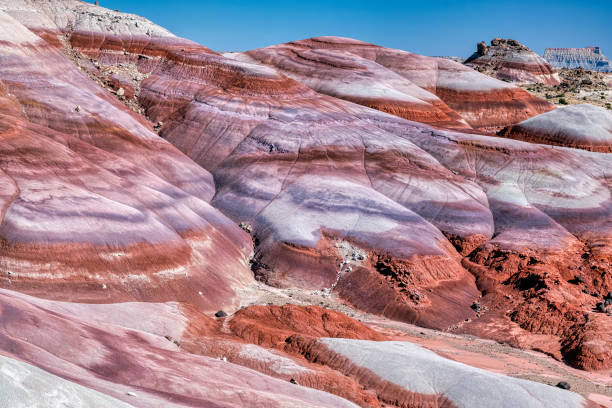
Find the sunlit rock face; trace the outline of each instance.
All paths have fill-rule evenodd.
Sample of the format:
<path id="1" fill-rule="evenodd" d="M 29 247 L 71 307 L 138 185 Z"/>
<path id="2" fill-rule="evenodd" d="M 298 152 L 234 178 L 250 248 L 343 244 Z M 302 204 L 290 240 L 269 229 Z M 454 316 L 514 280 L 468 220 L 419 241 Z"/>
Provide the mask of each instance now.
<path id="1" fill-rule="evenodd" d="M 510 408 L 516 406 L 539 408 L 596 406 L 588 403 L 580 395 L 546 385 L 487 372 L 446 359 L 422 347 L 405 342 L 387 341 L 374 341 L 334 338 L 322 338 L 315 341 L 310 341 L 293 337 L 291 340 L 293 348 L 305 354 L 307 358 L 331 365 L 340 371 L 348 373 L 374 388 L 383 401 L 401 406 L 454 407 L 467 407 L 478 406 L 484 402 L 497 406 Z"/>
<path id="2" fill-rule="evenodd" d="M 78 2 L 60 1 L 45 3 L 3 1 L 1 103 L 3 107 L 0 186 L 3 286 L 47 297 L 100 302 L 127 300 L 181 300 L 204 310 L 240 303 L 239 290 L 256 278 L 271 285 L 335 294 L 354 307 L 398 320 L 456 332 L 473 333 L 525 347 L 536 347 L 585 369 L 610 367 L 608 336 L 595 348 L 593 334 L 609 332 L 605 316 L 593 308 L 612 287 L 609 275 L 611 242 L 610 158 L 603 154 L 493 137 L 441 129 L 465 121 L 477 131 L 496 130 L 549 110 L 552 106 L 507 83 L 491 78 L 453 61 L 422 56 L 337 37 L 318 38 L 289 44 L 258 61 L 253 55 L 224 57 L 205 47 L 176 37 L 143 19 Z M 406 120 L 403 113 L 355 99 L 355 88 L 340 89 L 336 67 L 314 76 L 323 60 L 346 64 L 357 72 L 348 76 L 355 84 L 374 74 L 373 87 L 397 88 L 394 101 L 427 101 L 428 125 Z M 317 54 L 315 61 L 295 68 L 285 49 Z M 531 332 L 549 337 L 545 345 L 521 342 Z M 116 83 L 134 85 L 127 94 L 119 95 Z M 462 118 L 454 121 L 439 100 Z M 255 245 L 250 272 L 246 260 L 252 250 L 251 237 Z M 434 118 L 444 111 L 454 124 Z M 279 54 L 280 63 L 260 64 Z M 236 226 L 240 222 L 251 238 Z"/>
<path id="3" fill-rule="evenodd" d="M 477 45 L 477 51 L 464 62 L 468 66 L 472 67 L 481 72 L 501 80 L 522 84 L 527 83 L 539 83 L 551 85 L 556 85 L 560 83 L 560 79 L 558 75 L 546 60 L 516 40 L 496 38 L 492 40 L 488 47 L 483 41 Z"/>

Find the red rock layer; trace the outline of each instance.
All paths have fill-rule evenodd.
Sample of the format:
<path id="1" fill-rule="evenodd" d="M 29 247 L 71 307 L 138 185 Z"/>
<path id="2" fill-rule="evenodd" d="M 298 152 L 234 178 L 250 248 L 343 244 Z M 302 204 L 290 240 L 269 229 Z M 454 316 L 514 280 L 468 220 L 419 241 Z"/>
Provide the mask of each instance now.
<path id="1" fill-rule="evenodd" d="M 295 385 L 222 360 L 193 354 L 179 350 L 180 343 L 164 338 L 164 332 L 181 330 L 170 326 L 178 325 L 183 316 L 171 307 L 155 304 L 84 305 L 44 301 L 3 290 L 0 294 L 0 317 L 3 323 L 0 329 L 0 353 L 38 366 L 51 373 L 124 401 L 137 407 L 163 406 L 168 407 L 224 407 L 233 406 L 256 407 L 264 406 L 275 407 L 297 406 L 312 407 L 355 407 L 348 401 L 327 393 Z M 141 308 L 141 314 L 135 313 L 137 305 Z M 157 319 L 149 319 L 152 313 Z"/>
<path id="2" fill-rule="evenodd" d="M 332 351 L 315 339 L 295 335 L 287 340 L 287 350 L 304 355 L 310 361 L 326 365 L 353 378 L 365 388 L 374 390 L 381 401 L 386 404 L 401 407 L 446 408 L 453 408 L 457 406 L 441 395 L 435 394 L 424 394 L 413 392 L 382 378 L 366 368 L 362 367 L 345 357 Z"/>
<path id="3" fill-rule="evenodd" d="M 607 333 L 598 305 L 612 288 L 612 283 L 606 272 L 612 264 L 610 210 L 610 183 L 600 175 L 609 173 L 608 157 L 575 150 L 562 150 L 513 141 L 455 134 L 445 145 L 452 150 L 458 149 L 464 152 L 451 154 L 445 149 L 441 150 L 447 158 L 436 156 L 464 176 L 475 177 L 487 192 L 496 227 L 495 236 L 489 243 L 479 246 L 462 263 L 476 278 L 476 283 L 484 298 L 476 303 L 479 317 L 458 325 L 460 331 L 501 339 L 505 337 L 499 331 L 508 318 L 527 331 L 548 335 L 570 346 L 548 345 L 531 345 L 554 355 L 563 355 L 567 361 L 582 368 L 597 369 L 611 366 L 603 345 L 608 343 L 606 336 L 602 339 L 602 348 L 586 346 L 588 350 L 580 357 L 575 357 L 581 347 L 576 345 L 587 338 L 574 335 L 587 329 L 587 322 L 592 321 L 590 332 L 600 330 Z M 562 191 L 554 191 L 558 177 L 583 180 L 581 188 L 572 188 L 568 183 Z M 419 144 L 424 147 L 431 142 L 431 138 L 422 138 Z M 511 335 L 504 340 L 520 346 Z M 472 165 L 474 159 L 478 164 L 477 169 Z M 471 157 L 465 161 L 456 157 Z M 590 162 L 583 161 L 587 154 Z M 545 176 L 543 165 L 548 171 Z"/>
<path id="4" fill-rule="evenodd" d="M 181 59 L 160 60 L 142 84 L 140 100 L 151 119 L 165 123 L 160 134 L 214 174 L 217 188 L 213 203 L 236 221 L 251 224 L 256 245 L 254 269 L 259 278 L 275 285 L 332 290 L 362 309 L 431 327 L 451 329 L 468 318 L 479 317 L 470 307 L 478 295 L 472 276 L 465 272 L 447 238 L 465 255 L 488 250 L 479 247 L 494 234 L 491 245 L 514 250 L 517 256 L 532 248 L 540 255 L 579 244 L 576 238 L 605 252 L 611 235 L 607 223 L 610 208 L 604 196 L 609 188 L 596 174 L 607 166 L 601 157 L 590 168 L 579 155 L 477 136 L 441 133 L 318 94 L 268 68 L 192 50 Z M 520 90 L 460 66 L 445 67 L 446 62 L 413 56 L 422 69 L 410 75 L 437 92 L 462 92 L 470 80 L 469 94 L 480 101 L 467 109 L 473 115 L 514 121 L 525 113 Z M 560 201 L 558 193 L 567 194 L 572 181 L 554 176 L 541 179 L 541 163 L 555 163 L 554 174 L 569 174 L 579 169 L 587 183 Z M 386 67 L 398 62 L 396 52 L 387 51 L 379 56 L 377 46 L 359 45 L 360 54 Z M 549 312 L 543 306 L 546 296 L 529 301 L 540 305 L 535 318 L 545 320 Z M 364 258 L 360 263 L 346 258 L 339 247 L 346 246 Z M 511 305 L 518 311 L 523 307 L 496 296 L 490 304 Z M 130 54 L 100 50 L 99 54 L 134 59 Z M 495 105 L 486 99 L 491 96 L 513 100 Z M 563 317 L 563 326 L 574 325 L 573 319 Z M 435 82 L 430 72 L 445 72 Z M 536 326 L 523 325 L 527 330 L 540 331 Z M 576 302 L 571 307 L 590 312 Z M 474 332 L 485 333 L 474 325 Z M 520 320 L 510 315 L 502 318 Z"/>
<path id="5" fill-rule="evenodd" d="M 162 121 L 161 135 L 214 175 L 215 191 L 209 174 L 200 169 L 146 130 L 132 143 L 140 148 L 130 157 L 152 173 L 196 197 L 177 215 L 158 215 L 164 205 L 151 198 L 141 208 L 149 218 L 112 206 L 108 214 L 120 214 L 133 221 L 129 234 L 94 234 L 98 237 L 171 236 L 190 245 L 193 262 L 217 273 L 218 280 L 240 286 L 242 276 L 222 272 L 240 270 L 239 255 L 229 256 L 217 247 L 218 239 L 188 241 L 182 236 L 185 227 L 204 224 L 195 217 L 181 223 L 186 215 L 206 213 L 206 220 L 232 243 L 246 243 L 225 250 L 244 255 L 248 248 L 246 236 L 204 203 L 197 212 L 191 206 L 214 195 L 212 204 L 251 231 L 257 248 L 252 262 L 256 275 L 272 284 L 335 292 L 362 308 L 423 325 L 453 330 L 458 326 L 481 333 L 476 323 L 485 321 L 489 309 L 502 324 L 488 326 L 489 333 L 507 337 L 507 324 L 518 324 L 526 329 L 569 340 L 568 326 L 585 323 L 575 316 L 593 316 L 596 301 L 611 287 L 605 271 L 610 267 L 612 220 L 610 159 L 604 155 L 476 135 L 440 131 L 316 92 L 270 68 L 225 58 L 186 41 L 143 33 L 119 33 L 123 50 L 113 42 L 105 43 L 106 28 L 78 29 L 72 43 L 93 58 L 87 73 L 96 76 L 95 64 L 127 64 L 146 77 L 140 82 L 138 100 L 154 123 Z M 455 95 L 478 126 L 491 127 L 532 115 L 540 101 L 524 95 L 516 88 L 450 62 L 382 48 L 352 40 L 332 38 L 300 41 L 300 47 L 339 49 L 372 61 L 435 93 Z M 115 130 L 113 122 L 132 130 L 145 123 L 125 125 L 121 105 L 113 101 L 113 121 L 89 127 L 78 120 L 73 103 L 64 101 L 74 90 L 52 101 L 64 110 L 48 122 L 61 133 L 73 126 L 82 140 L 94 135 L 97 148 L 118 155 L 132 133 Z M 11 92 L 17 93 L 31 116 L 42 122 L 50 109 L 38 111 L 41 100 L 32 98 L 13 82 Z M 148 164 L 150 139 L 171 150 L 175 156 Z M 125 178 L 139 173 L 133 168 L 100 157 L 96 163 L 112 163 L 114 172 Z M 542 266 L 551 267 L 551 282 L 567 280 L 552 291 L 538 284 L 548 275 Z M 95 110 L 89 103 L 93 91 L 85 96 L 74 95 L 83 113 Z M 121 191 L 111 197 L 136 199 L 114 184 L 104 191 Z M 8 186 L 0 195 L 5 204 L 15 194 L 15 186 Z M 183 269 L 168 268 L 160 275 L 182 276 Z M 217 288 L 212 279 L 204 285 L 203 296 Z M 17 220 L 11 204 L 3 220 Z M 177 232 L 147 229 L 159 223 Z M 576 274 L 584 275 L 580 286 L 569 282 Z M 158 192 L 176 191 L 164 184 L 153 189 Z M 605 353 L 600 354 L 602 368 L 611 364 Z M 515 99 L 494 104 L 490 97 Z M 589 356 L 584 366 L 600 367 Z M 557 315 L 550 311 L 563 304 L 566 309 Z M 56 29 L 71 36 L 68 24 Z M 12 75 L 7 65 L 2 65 L 4 77 Z M 559 329 L 549 330 L 554 315 Z M 92 231 L 88 225 L 68 231 Z M 478 291 L 485 296 L 479 312 Z M 182 194 L 170 193 L 172 204 Z M 57 231 L 40 222 L 43 231 Z M 581 290 L 599 293 L 588 298 Z M 111 98 L 97 87 L 105 102 Z M 192 284 L 190 296 L 200 296 Z M 139 37 L 153 44 L 144 47 Z M 97 185 L 88 180 L 79 185 Z M 36 71 L 29 78 L 44 75 Z"/>

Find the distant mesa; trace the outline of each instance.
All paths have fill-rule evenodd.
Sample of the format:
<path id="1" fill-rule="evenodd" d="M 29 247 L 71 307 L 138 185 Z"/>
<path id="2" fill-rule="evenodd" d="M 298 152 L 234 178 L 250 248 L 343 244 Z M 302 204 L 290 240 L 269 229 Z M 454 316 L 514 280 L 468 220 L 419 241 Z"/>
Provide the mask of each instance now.
<path id="1" fill-rule="evenodd" d="M 551 85 L 555 85 L 561 83 L 558 75 L 550 64 L 540 56 L 516 40 L 495 38 L 491 42 L 489 46 L 483 41 L 477 44 L 477 51 L 465 61 L 465 65 L 469 66 L 483 73 L 504 81 L 520 83 L 539 83 Z"/>
<path id="2" fill-rule="evenodd" d="M 572 69 L 581 67 L 588 70 L 603 72 L 612 72 L 612 65 L 610 61 L 602 52 L 600 47 L 595 46 L 580 48 L 547 48 L 544 53 L 544 59 L 554 67 L 559 69 L 562 68 L 568 68 Z"/>

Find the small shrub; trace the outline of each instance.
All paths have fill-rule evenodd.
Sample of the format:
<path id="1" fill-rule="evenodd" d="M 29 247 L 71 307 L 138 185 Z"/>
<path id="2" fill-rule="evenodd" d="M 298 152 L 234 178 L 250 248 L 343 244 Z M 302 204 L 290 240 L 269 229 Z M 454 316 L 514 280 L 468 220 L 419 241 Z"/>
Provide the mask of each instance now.
<path id="1" fill-rule="evenodd" d="M 558 102 L 559 104 L 563 105 L 567 105 L 568 103 L 565 98 L 560 98 Z"/>

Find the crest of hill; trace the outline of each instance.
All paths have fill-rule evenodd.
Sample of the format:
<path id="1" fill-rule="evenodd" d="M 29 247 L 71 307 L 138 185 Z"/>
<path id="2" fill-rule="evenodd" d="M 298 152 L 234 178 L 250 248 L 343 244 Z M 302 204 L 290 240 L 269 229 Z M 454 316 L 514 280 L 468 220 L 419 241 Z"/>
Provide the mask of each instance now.
<path id="1" fill-rule="evenodd" d="M 477 44 L 477 51 L 465 61 L 465 64 L 481 72 L 499 79 L 511 82 L 522 83 L 540 83 L 552 85 L 559 84 L 560 80 L 556 72 L 544 59 L 524 45 L 513 39 L 504 39 L 496 38 L 491 41 L 488 47 L 484 41 Z"/>

